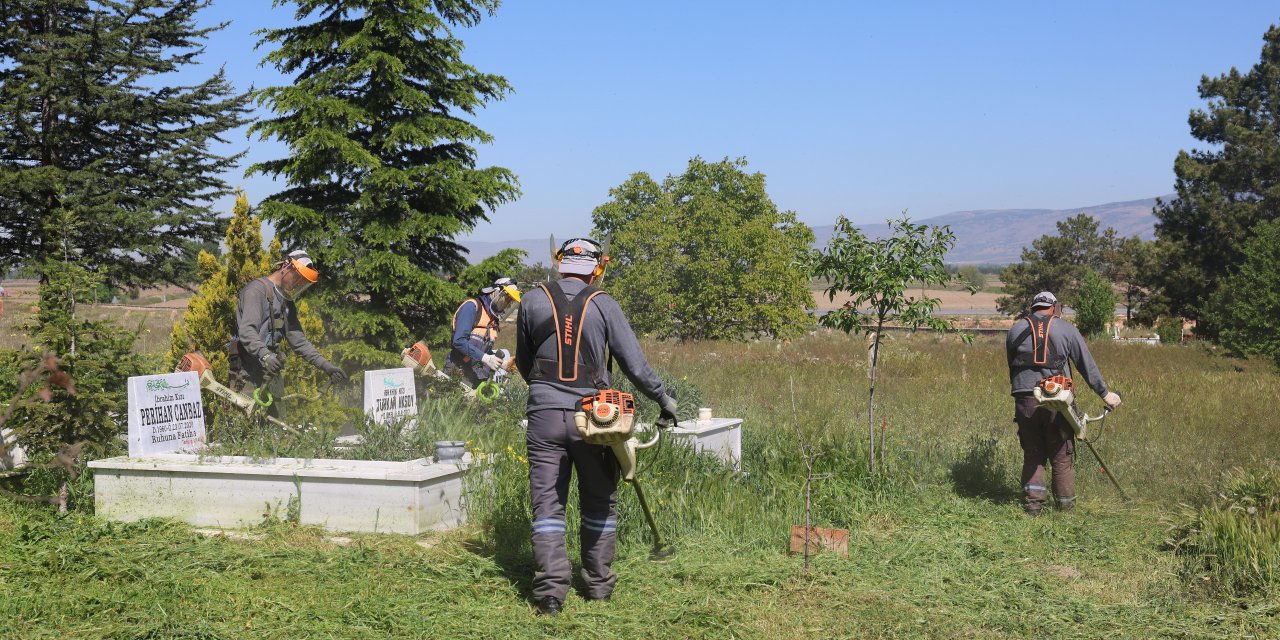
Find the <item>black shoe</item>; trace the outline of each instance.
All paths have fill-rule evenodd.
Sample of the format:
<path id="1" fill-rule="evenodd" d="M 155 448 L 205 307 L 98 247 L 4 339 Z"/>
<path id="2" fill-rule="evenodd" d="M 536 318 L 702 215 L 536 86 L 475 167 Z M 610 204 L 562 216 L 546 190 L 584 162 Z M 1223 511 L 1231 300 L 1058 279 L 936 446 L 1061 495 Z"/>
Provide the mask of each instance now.
<path id="1" fill-rule="evenodd" d="M 555 616 L 560 614 L 562 609 L 562 601 L 554 596 L 547 596 L 538 601 L 536 608 L 537 615 Z"/>
<path id="2" fill-rule="evenodd" d="M 1039 517 L 1043 511 L 1039 508 L 1031 509 L 1032 508 L 1024 508 L 1025 514 L 1031 517 Z"/>

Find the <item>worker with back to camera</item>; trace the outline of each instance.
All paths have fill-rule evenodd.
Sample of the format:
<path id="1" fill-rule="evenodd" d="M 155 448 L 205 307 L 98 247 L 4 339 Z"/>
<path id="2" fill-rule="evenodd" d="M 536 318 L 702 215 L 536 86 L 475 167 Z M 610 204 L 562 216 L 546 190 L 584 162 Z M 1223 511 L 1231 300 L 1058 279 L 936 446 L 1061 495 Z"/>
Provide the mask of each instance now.
<path id="1" fill-rule="evenodd" d="M 531 498 L 533 511 L 532 542 L 536 569 L 533 582 L 533 597 L 539 614 L 558 615 L 571 584 L 571 567 L 565 547 L 565 505 L 574 468 L 577 472 L 581 512 L 580 541 L 584 597 L 589 600 L 608 600 L 618 579 L 611 567 L 616 546 L 618 463 L 609 446 L 584 442 L 573 419 L 584 398 L 610 387 L 611 364 L 614 359 L 636 388 L 661 406 L 661 422 L 675 422 L 676 402 L 646 360 L 635 335 L 616 300 L 594 286 L 603 275 L 608 258 L 599 243 L 583 237 L 565 241 L 554 257 L 562 278 L 527 292 L 517 318 L 516 362 L 518 370 L 529 384 L 527 444 Z"/>
<path id="2" fill-rule="evenodd" d="M 307 339 L 299 323 L 295 303 L 306 290 L 318 281 L 319 270 L 304 250 L 291 251 L 274 273 L 250 281 L 240 290 L 236 315 L 236 333 L 231 342 L 231 368 L 233 377 L 239 378 L 238 384 L 256 390 L 265 386 L 273 398 L 282 392 L 283 382 L 278 375 L 284 365 L 282 346 L 286 343 L 307 362 L 325 372 L 336 382 L 344 382 L 349 378 L 341 369 L 323 356 Z M 267 410 L 274 415 L 275 407 L 272 403 Z"/>
<path id="3" fill-rule="evenodd" d="M 1032 392 L 1044 379 L 1056 376 L 1071 377 L 1071 363 L 1075 364 L 1079 374 L 1110 409 L 1119 406 L 1122 398 L 1116 393 L 1109 390 L 1082 336 L 1074 326 L 1061 318 L 1061 305 L 1052 293 L 1045 291 L 1034 296 L 1030 312 L 1014 323 L 1007 336 L 1006 346 L 1019 440 L 1024 456 L 1021 478 L 1024 496 L 1024 509 L 1028 515 L 1038 516 L 1048 501 L 1048 490 L 1045 484 L 1045 459 L 1051 462 L 1053 491 L 1060 511 L 1072 510 L 1075 500 L 1075 474 L 1073 466 L 1074 431 L 1060 412 L 1040 405 Z"/>
<path id="4" fill-rule="evenodd" d="M 459 371 L 470 387 L 474 387 L 488 379 L 506 363 L 493 350 L 499 334 L 500 319 L 513 303 L 519 305 L 521 294 L 515 281 L 508 277 L 499 277 L 490 286 L 483 288 L 480 295 L 466 300 L 458 307 L 453 317 L 453 333 L 450 351 L 446 360 L 445 371 L 448 375 Z"/>

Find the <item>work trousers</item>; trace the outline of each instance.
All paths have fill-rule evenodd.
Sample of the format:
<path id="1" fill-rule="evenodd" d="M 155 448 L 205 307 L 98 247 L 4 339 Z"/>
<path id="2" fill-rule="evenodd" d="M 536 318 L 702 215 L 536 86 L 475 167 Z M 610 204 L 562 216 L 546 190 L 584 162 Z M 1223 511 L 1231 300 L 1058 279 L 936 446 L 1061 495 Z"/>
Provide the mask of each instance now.
<path id="1" fill-rule="evenodd" d="M 1015 409 L 1015 421 L 1018 426 L 1018 435 L 1024 456 L 1021 478 L 1024 496 L 1024 508 L 1030 513 L 1038 513 L 1048 501 L 1049 494 L 1045 481 L 1045 461 L 1050 461 L 1052 473 L 1052 488 L 1060 509 L 1072 509 L 1075 498 L 1075 473 L 1073 463 L 1074 446 L 1072 429 L 1066 419 L 1060 416 L 1058 411 L 1040 406 L 1033 395 L 1016 396 Z"/>
<path id="2" fill-rule="evenodd" d="M 572 473 L 576 468 L 581 511 L 580 543 L 581 549 L 581 576 L 585 584 L 587 599 L 602 599 L 611 596 L 617 578 L 611 567 L 616 545 L 616 505 L 619 468 L 611 450 L 607 446 L 590 444 L 583 441 L 573 422 L 573 409 L 542 409 L 528 412 L 527 444 L 533 517 L 532 528 L 532 544 L 536 567 L 532 593 L 537 600 L 551 595 L 563 601 L 571 585 L 571 567 L 565 545 L 565 509 Z"/>

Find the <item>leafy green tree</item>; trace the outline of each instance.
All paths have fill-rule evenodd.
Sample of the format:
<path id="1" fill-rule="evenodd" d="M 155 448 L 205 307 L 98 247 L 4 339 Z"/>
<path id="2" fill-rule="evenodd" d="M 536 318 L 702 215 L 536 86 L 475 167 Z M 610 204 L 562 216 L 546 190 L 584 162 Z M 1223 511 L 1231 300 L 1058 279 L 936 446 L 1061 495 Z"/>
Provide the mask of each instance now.
<path id="1" fill-rule="evenodd" d="M 1097 336 L 1105 330 L 1107 324 L 1114 319 L 1117 298 L 1110 281 L 1096 271 L 1089 269 L 1081 280 L 1075 308 L 1076 326 L 1084 336 Z"/>
<path id="2" fill-rule="evenodd" d="M 0 4 L 0 181 L 0 273 L 19 263 L 37 265 L 61 259 L 63 231 L 56 228 L 60 210 L 86 221 L 67 242 L 78 248 L 78 260 L 113 288 L 136 288 L 164 281 L 187 285 L 199 243 L 218 240 L 223 225 L 209 204 L 230 190 L 218 175 L 232 168 L 240 156 L 220 156 L 212 148 L 226 131 L 245 123 L 247 95 L 236 95 L 221 70 L 197 85 L 169 85 L 170 75 L 196 64 L 207 35 L 223 26 L 197 27 L 197 14 L 211 0 L 9 0 Z"/>
<path id="3" fill-rule="evenodd" d="M 1177 199 L 1156 204 L 1156 239 L 1165 246 L 1161 254 L 1162 265 L 1155 273 L 1160 293 L 1170 312 L 1196 321 L 1196 333 L 1211 338 L 1219 335 L 1211 303 L 1223 280 L 1244 261 L 1243 250 L 1259 222 L 1276 219 L 1280 211 L 1280 95 L 1280 27 L 1272 25 L 1264 35 L 1260 61 L 1244 74 L 1234 68 L 1218 77 L 1201 77 L 1198 95 L 1208 103 L 1205 109 L 1192 110 L 1189 119 L 1191 134 L 1210 148 L 1203 150 L 1180 151 L 1174 163 Z"/>
<path id="4" fill-rule="evenodd" d="M 63 260 L 39 263 L 38 312 L 22 326 L 33 347 L 0 352 L 0 395 L 10 407 L 6 426 L 15 432 L 17 442 L 36 461 L 43 462 L 59 455 L 65 459 L 56 469 L 59 498 L 51 500 L 65 510 L 68 505 L 68 481 L 74 479 L 82 453 L 93 457 L 111 453 L 122 445 L 116 437 L 126 428 L 122 417 L 127 413 L 127 377 L 150 373 L 147 359 L 133 352 L 137 332 L 125 329 L 111 319 L 91 320 L 76 309 L 83 296 L 101 283 L 103 276 L 87 269 L 78 258 L 82 251 L 69 245 L 69 238 L 81 237 L 81 224 L 70 212 L 60 211 L 56 227 L 62 231 Z M 45 385 L 30 385 L 20 373 L 42 369 L 52 374 Z"/>
<path id="5" fill-rule="evenodd" d="M 871 240 L 843 215 L 835 224 L 835 234 L 824 249 L 819 250 L 814 258 L 813 274 L 827 281 L 825 292 L 831 301 L 839 294 L 850 297 L 845 305 L 823 316 L 820 324 L 844 331 L 869 335 L 871 346 L 868 421 L 870 438 L 869 449 L 869 470 L 873 475 L 877 469 L 874 418 L 878 356 L 884 327 L 890 322 L 915 329 L 923 327 L 942 332 L 953 327 L 950 322 L 933 315 L 940 303 L 939 299 L 912 295 L 915 286 L 944 285 L 952 280 L 942 259 L 955 243 L 955 235 L 946 227 L 912 224 L 904 212 L 902 219 L 889 221 L 890 235 L 879 240 Z"/>
<path id="6" fill-rule="evenodd" d="M 1211 307 L 1214 311 L 1213 322 L 1220 330 L 1220 342 L 1236 355 L 1259 354 L 1273 357 L 1280 366 L 1280 219 L 1257 224 L 1253 236 L 1242 249 L 1244 261 L 1238 270 L 1225 278 L 1213 298 Z"/>
<path id="7" fill-rule="evenodd" d="M 789 211 L 780 212 L 765 191 L 765 175 L 747 172 L 745 158 L 710 163 L 697 157 L 690 160 L 683 175 L 669 176 L 660 185 L 642 171 L 609 192 L 613 200 L 596 208 L 592 215 L 597 234 L 610 239 L 612 262 L 604 285 L 618 299 L 638 332 L 664 338 L 741 340 L 764 335 L 787 339 L 803 333 L 812 324 L 804 310 L 812 304 L 805 265 L 814 234 Z"/>
<path id="8" fill-rule="evenodd" d="M 336 357 L 365 364 L 381 363 L 416 337 L 443 330 L 456 304 L 467 295 L 449 276 L 464 269 L 463 248 L 452 239 L 487 218 L 485 212 L 519 195 L 514 174 L 500 167 L 477 168 L 475 143 L 489 143 L 492 137 L 465 119 L 488 101 L 502 99 L 511 88 L 502 76 L 483 74 L 461 60 L 463 45 L 450 28 L 472 26 L 497 7 L 497 0 L 303 0 L 297 3 L 297 26 L 262 31 L 263 43 L 277 46 L 264 60 L 295 79 L 292 84 L 258 90 L 257 100 L 276 114 L 250 128 L 259 137 L 279 139 L 289 146 L 289 157 L 254 164 L 249 171 L 282 178 L 287 187 L 262 203 L 263 216 L 274 223 L 287 248 L 305 247 L 322 269 L 321 281 L 309 298 L 324 314 Z"/>
<path id="9" fill-rule="evenodd" d="M 1031 300 L 1038 291 L 1051 291 L 1066 304 L 1074 307 L 1077 302 L 1080 284 L 1089 270 L 1108 272 L 1108 259 L 1114 255 L 1113 250 L 1119 240 L 1114 229 L 1109 228 L 1099 234 L 1099 221 L 1086 214 L 1080 214 L 1056 223 L 1057 235 L 1045 235 L 1032 242 L 1032 247 L 1023 249 L 1020 263 L 1010 265 L 1002 272 L 1001 277 L 1006 295 L 997 299 L 997 310 L 1008 315 L 1017 315 L 1029 308 Z"/>

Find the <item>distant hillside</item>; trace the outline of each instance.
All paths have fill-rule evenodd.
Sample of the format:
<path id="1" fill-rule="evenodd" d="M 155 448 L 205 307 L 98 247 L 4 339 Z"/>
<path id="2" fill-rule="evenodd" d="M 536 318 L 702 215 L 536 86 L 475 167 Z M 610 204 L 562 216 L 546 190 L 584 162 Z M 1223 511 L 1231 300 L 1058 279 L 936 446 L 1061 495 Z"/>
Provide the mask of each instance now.
<path id="1" fill-rule="evenodd" d="M 1098 220 L 1100 229 L 1112 227 L 1123 237 L 1137 235 L 1144 239 L 1153 239 L 1155 219 L 1152 213 L 1156 198 L 1146 199 L 1059 210 L 1041 209 L 1013 209 L 960 211 L 925 219 L 913 219 L 913 222 L 935 225 L 948 225 L 957 237 L 956 245 L 948 255 L 947 262 L 957 264 L 985 263 L 1004 264 L 1020 261 L 1021 250 L 1043 235 L 1056 233 L 1056 222 L 1084 213 Z M 834 225 L 815 226 L 816 246 L 824 246 L 833 234 Z M 872 224 L 859 227 L 871 237 L 881 237 L 887 233 L 887 224 Z M 1174 196 L 1162 196 L 1166 201 Z"/>
<path id="2" fill-rule="evenodd" d="M 1058 210 L 1044 209 L 1011 209 L 960 211 L 929 218 L 912 220 L 933 225 L 948 225 L 957 237 L 956 245 L 947 257 L 947 262 L 957 264 L 983 263 L 1004 264 L 1020 261 L 1021 250 L 1042 235 L 1056 233 L 1056 222 L 1083 213 L 1099 220 L 1101 230 L 1112 226 L 1122 237 L 1137 235 L 1146 240 L 1154 236 L 1155 219 L 1152 213 L 1157 198 L 1137 200 Z M 529 263 L 550 261 L 548 240 L 543 238 L 493 242 L 467 241 L 460 242 L 470 251 L 469 259 L 474 262 L 494 254 L 503 248 L 512 247 L 527 251 Z M 833 234 L 833 224 L 812 227 L 816 237 L 815 246 L 824 246 Z M 887 231 L 887 224 L 869 224 L 860 226 L 870 237 L 882 237 Z M 1174 196 L 1162 196 L 1167 201 Z"/>

